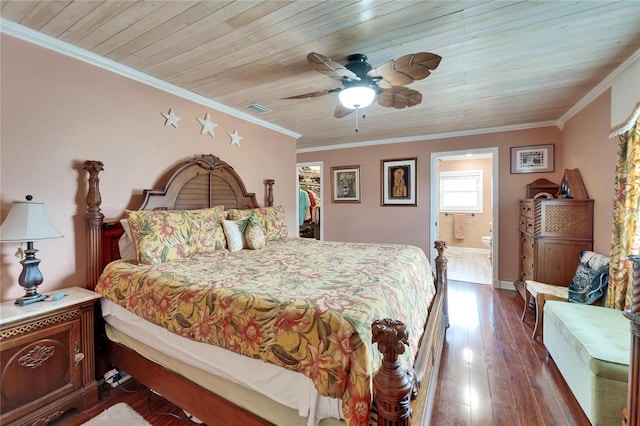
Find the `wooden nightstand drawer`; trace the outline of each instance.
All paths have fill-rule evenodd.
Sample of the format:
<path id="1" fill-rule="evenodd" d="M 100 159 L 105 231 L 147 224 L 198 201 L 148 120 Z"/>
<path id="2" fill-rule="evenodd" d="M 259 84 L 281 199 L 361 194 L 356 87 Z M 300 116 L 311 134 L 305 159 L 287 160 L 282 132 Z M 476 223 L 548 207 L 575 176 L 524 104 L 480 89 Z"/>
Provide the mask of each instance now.
<path id="1" fill-rule="evenodd" d="M 37 424 L 44 425 L 57 418 L 70 408 L 84 410 L 97 403 L 97 385 L 94 372 L 93 314 L 95 302 L 101 296 L 87 289 L 75 288 L 62 290 L 69 295 L 57 302 L 42 302 L 24 307 L 14 305 L 10 302 L 2 302 L 0 316 L 0 376 L 2 380 L 2 391 L 0 401 L 0 424 L 5 425 Z"/>
<path id="2" fill-rule="evenodd" d="M 0 409 L 0 413 L 4 414 L 20 407 L 25 414 L 33 410 L 31 405 L 46 404 L 51 402 L 80 387 L 80 371 L 74 359 L 76 347 L 79 353 L 80 337 L 80 318 L 74 321 L 70 321 L 10 340 L 5 344 L 0 344 L 1 375 L 3 382 L 12 384 L 3 389 Z"/>

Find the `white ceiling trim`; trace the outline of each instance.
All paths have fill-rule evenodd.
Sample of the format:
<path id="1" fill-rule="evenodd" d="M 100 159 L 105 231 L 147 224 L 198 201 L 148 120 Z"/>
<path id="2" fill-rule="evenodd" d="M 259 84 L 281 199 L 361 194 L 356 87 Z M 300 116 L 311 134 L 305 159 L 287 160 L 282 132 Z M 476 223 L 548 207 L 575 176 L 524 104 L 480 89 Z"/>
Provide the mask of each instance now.
<path id="1" fill-rule="evenodd" d="M 546 121 L 544 122 L 530 123 L 515 125 L 494 127 L 488 128 L 439 133 L 421 135 L 408 137 L 364 141 L 326 146 L 297 149 L 298 153 L 312 152 L 329 150 L 353 148 L 367 146 L 412 142 L 458 137 L 471 136 L 482 134 L 495 133 L 510 131 L 524 130 L 528 129 L 555 126 L 561 128 L 562 124 L 558 121 Z"/>
<path id="2" fill-rule="evenodd" d="M 181 88 L 101 56 L 49 36 L 0 17 L 0 31 L 6 34 L 56 52 L 115 73 L 122 76 L 185 99 L 258 125 L 297 139 L 302 135 L 285 128 L 255 117 L 187 90 Z"/>
<path id="3" fill-rule="evenodd" d="M 640 57 L 640 48 L 638 50 L 613 71 L 564 114 L 559 120 L 563 125 L 571 118 L 608 89 L 611 88 L 614 82 L 623 71 Z"/>

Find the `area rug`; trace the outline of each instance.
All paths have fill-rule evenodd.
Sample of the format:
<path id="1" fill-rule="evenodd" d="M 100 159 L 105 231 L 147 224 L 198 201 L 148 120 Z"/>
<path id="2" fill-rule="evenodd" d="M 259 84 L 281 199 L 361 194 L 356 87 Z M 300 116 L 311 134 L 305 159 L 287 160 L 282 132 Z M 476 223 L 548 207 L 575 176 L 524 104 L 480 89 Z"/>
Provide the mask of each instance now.
<path id="1" fill-rule="evenodd" d="M 151 426 L 142 416 L 125 403 L 119 403 L 110 407 L 92 419 L 82 425 L 83 426 L 110 426 L 114 425 L 129 426 Z"/>

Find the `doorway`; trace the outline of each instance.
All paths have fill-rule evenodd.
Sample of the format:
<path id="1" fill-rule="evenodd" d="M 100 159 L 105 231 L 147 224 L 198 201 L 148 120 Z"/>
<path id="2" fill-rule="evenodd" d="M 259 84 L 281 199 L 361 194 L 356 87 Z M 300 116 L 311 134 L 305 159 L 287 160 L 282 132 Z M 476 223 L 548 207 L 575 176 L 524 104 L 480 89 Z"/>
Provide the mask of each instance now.
<path id="1" fill-rule="evenodd" d="M 498 286 L 498 174 L 498 148 L 486 148 L 458 151 L 431 153 L 431 201 L 430 248 L 437 239 L 447 241 L 448 279 L 453 280 Z M 435 249 L 432 248 L 432 259 L 436 257 Z"/>
<path id="2" fill-rule="evenodd" d="M 298 236 L 304 238 L 313 238 L 319 240 L 323 239 L 322 203 L 324 198 L 323 195 L 323 162 L 313 162 L 311 163 L 298 163 L 296 167 L 297 179 L 297 190 L 298 194 L 297 203 L 297 216 Z"/>

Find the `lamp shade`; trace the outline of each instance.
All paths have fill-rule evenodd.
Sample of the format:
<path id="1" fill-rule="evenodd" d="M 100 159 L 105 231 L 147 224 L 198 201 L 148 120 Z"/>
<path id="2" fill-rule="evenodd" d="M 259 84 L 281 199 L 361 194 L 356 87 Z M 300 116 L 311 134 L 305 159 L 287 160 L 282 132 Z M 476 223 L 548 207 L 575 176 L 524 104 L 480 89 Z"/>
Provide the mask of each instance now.
<path id="1" fill-rule="evenodd" d="M 14 201 L 8 215 L 0 227 L 0 242 L 19 242 L 59 238 L 64 236 L 54 228 L 49 219 L 45 210 L 44 203 L 40 202 L 24 201 Z"/>
<path id="2" fill-rule="evenodd" d="M 362 86 L 353 86 L 344 89 L 339 92 L 339 100 L 344 107 L 352 109 L 359 108 L 364 108 L 370 105 L 375 97 L 376 93 L 375 90 L 370 87 Z"/>

